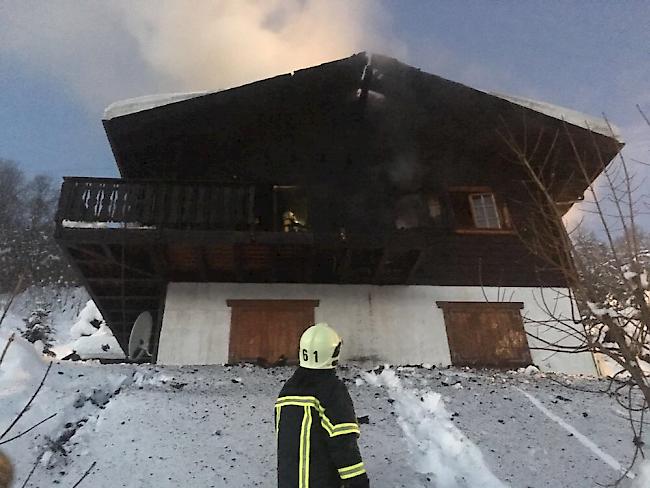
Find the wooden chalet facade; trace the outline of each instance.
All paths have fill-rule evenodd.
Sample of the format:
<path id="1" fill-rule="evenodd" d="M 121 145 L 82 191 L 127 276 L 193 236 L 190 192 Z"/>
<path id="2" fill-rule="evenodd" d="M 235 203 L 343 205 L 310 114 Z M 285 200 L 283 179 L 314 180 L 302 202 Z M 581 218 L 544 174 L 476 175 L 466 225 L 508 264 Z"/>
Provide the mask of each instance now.
<path id="1" fill-rule="evenodd" d="M 163 363 L 209 363 L 258 359 L 271 362 L 293 358 L 300 332 L 313 320 L 329 321 L 349 339 L 348 357 L 405 363 L 426 362 L 510 367 L 531 363 L 531 355 L 521 321 L 520 309 L 530 309 L 533 290 L 565 287 L 561 275 L 531 254 L 520 238 L 534 216 L 526 177 L 501 135 L 505 129 L 518 141 L 535 140 L 539 164 L 550 153 L 546 163 L 554 174 L 554 197 L 566 212 L 588 186 L 574 165 L 574 143 L 595 179 L 601 169 L 599 161 L 610 161 L 623 145 L 616 137 L 567 121 L 519 101 L 486 93 L 412 68 L 390 58 L 363 54 L 223 91 L 189 95 L 137 106 L 137 102 L 109 107 L 103 123 L 122 178 L 68 178 L 64 180 L 57 218 L 56 239 L 83 276 L 88 290 L 124 349 L 135 318 L 145 310 L 154 314 L 154 355 Z M 520 290 L 505 303 L 486 305 L 480 296 L 502 289 Z M 589 367 L 548 364 L 549 369 L 582 370 Z"/>

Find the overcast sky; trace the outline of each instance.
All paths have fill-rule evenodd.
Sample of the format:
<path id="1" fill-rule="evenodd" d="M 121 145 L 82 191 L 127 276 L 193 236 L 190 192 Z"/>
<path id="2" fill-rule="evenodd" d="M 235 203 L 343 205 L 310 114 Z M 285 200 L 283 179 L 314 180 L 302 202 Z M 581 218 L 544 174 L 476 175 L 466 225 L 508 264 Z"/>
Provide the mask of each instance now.
<path id="1" fill-rule="evenodd" d="M 0 0 L 0 157 L 16 160 L 29 172 L 45 172 L 57 178 L 64 175 L 118 176 L 100 121 L 103 108 L 113 101 L 153 93 L 226 88 L 367 50 L 390 55 L 426 71 L 476 87 L 539 99 L 595 115 L 606 114 L 621 130 L 626 141 L 628 158 L 650 161 L 650 131 L 635 108 L 637 103 L 650 115 L 650 1 L 518 1 L 296 0 L 137 1 L 133 0 L 80 1 L 72 0 Z M 638 165 L 639 179 L 650 170 Z"/>

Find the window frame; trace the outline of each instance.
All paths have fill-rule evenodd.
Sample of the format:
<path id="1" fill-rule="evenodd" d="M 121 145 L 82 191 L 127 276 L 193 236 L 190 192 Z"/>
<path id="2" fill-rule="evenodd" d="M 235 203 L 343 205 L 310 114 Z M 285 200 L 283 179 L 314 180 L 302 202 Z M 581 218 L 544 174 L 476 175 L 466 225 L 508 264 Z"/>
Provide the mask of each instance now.
<path id="1" fill-rule="evenodd" d="M 447 194 L 465 194 L 467 198 L 467 203 L 472 220 L 472 227 L 460 226 L 456 217 L 458 210 L 451 204 L 451 212 L 454 217 L 453 232 L 460 234 L 515 234 L 514 227 L 507 207 L 504 202 L 501 206 L 497 193 L 492 190 L 492 188 L 485 186 L 455 186 L 447 188 Z M 499 221 L 500 228 L 482 228 L 476 227 L 476 220 L 473 206 L 471 201 L 471 197 L 478 194 L 490 194 L 494 203 Z"/>
<path id="2" fill-rule="evenodd" d="M 494 194 L 493 192 L 476 192 L 474 193 L 468 193 L 467 197 L 475 229 L 480 230 L 487 230 L 491 231 L 498 230 L 504 230 L 505 228 L 502 216 Z M 497 223 L 497 227 L 481 227 L 478 225 L 477 212 L 474 205 L 473 200 L 474 197 L 481 197 L 481 199 L 488 197 L 491 203 L 496 216 Z M 482 210 L 486 210 L 484 206 Z"/>

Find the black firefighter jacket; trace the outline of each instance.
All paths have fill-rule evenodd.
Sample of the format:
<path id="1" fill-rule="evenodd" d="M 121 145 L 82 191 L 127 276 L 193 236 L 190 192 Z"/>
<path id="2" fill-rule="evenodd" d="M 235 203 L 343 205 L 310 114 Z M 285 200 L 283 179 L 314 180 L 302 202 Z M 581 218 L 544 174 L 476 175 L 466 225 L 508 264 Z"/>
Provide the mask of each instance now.
<path id="1" fill-rule="evenodd" d="M 275 417 L 278 463 L 278 488 L 311 488 L 368 487 L 369 483 L 357 444 L 357 438 L 360 433 L 352 401 L 344 384 L 336 375 L 334 370 L 312 370 L 299 367 L 282 389 L 275 405 Z"/>

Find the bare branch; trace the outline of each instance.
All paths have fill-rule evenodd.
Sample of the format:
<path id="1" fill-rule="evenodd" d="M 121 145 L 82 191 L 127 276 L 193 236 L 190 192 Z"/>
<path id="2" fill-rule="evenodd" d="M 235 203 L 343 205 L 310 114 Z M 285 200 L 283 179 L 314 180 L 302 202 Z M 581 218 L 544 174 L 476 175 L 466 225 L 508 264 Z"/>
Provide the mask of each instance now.
<path id="1" fill-rule="evenodd" d="M 13 332 L 9 337 L 4 347 L 1 355 L 0 356 L 0 365 L 1 365 L 9 348 L 9 347 L 14 340 L 15 338 L 15 332 Z"/>
<path id="2" fill-rule="evenodd" d="M 29 408 L 41 389 L 54 363 L 50 362 L 42 379 L 39 385 L 33 394 L 30 399 L 17 416 L 9 426 L 0 436 L 0 441 L 7 435 Z"/>
<path id="3" fill-rule="evenodd" d="M 77 488 L 88 475 L 95 466 L 97 464 L 95 460 L 91 465 L 79 480 L 74 484 L 72 488 Z"/>
<path id="4" fill-rule="evenodd" d="M 8 439 L 0 441 L 0 445 L 6 444 L 12 441 L 21 437 L 39 426 L 57 415 L 57 413 L 55 413 L 37 423 L 31 427 L 24 431 Z"/>

